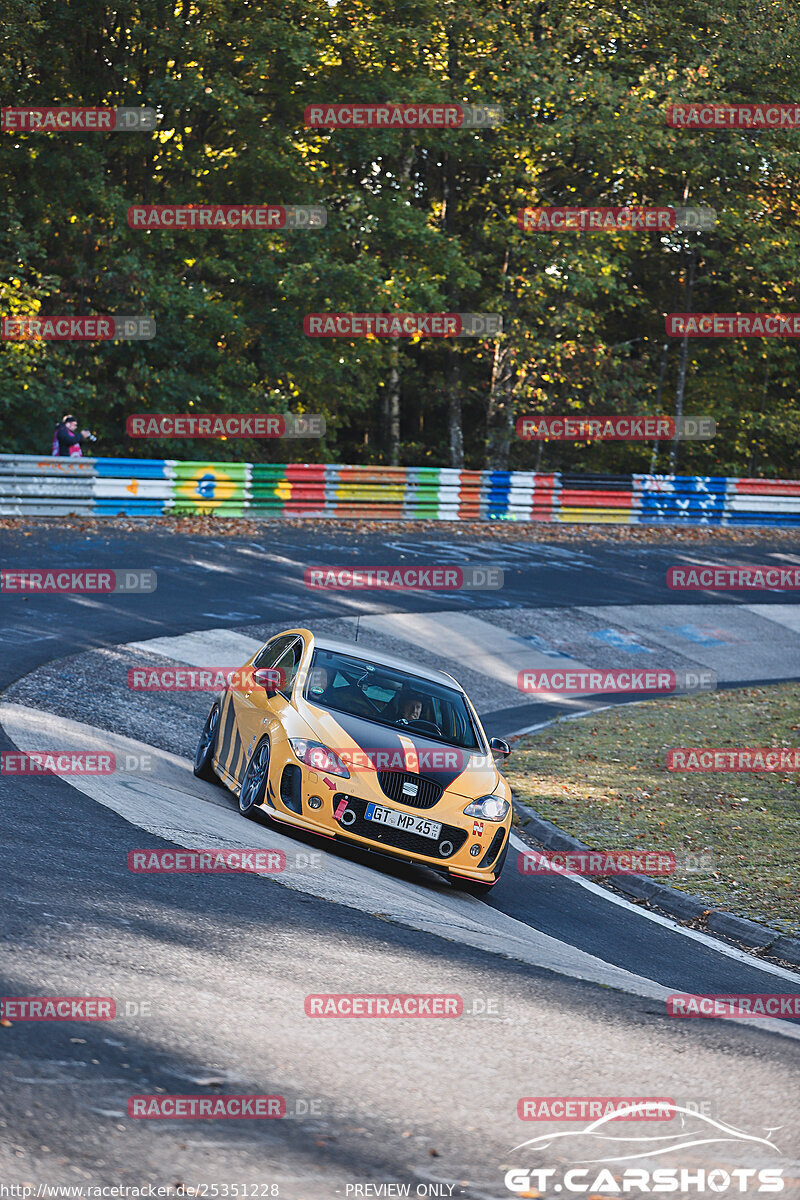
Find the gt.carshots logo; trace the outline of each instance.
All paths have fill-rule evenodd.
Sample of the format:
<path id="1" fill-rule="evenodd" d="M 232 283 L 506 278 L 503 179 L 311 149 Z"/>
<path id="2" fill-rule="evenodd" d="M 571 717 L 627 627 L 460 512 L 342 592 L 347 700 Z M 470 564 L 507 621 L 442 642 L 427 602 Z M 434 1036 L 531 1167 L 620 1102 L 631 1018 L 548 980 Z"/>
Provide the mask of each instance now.
<path id="1" fill-rule="evenodd" d="M 709 1156 L 719 1144 L 728 1159 L 732 1149 L 762 1161 L 781 1152 L 770 1138 L 776 1127 L 765 1130 L 766 1137 L 748 1133 L 691 1107 L 669 1101 L 651 1102 L 671 1108 L 667 1118 L 681 1116 L 673 1133 L 628 1131 L 618 1128 L 618 1122 L 660 1119 L 642 1114 L 643 1100 L 633 1099 L 629 1106 L 615 1107 L 581 1129 L 549 1131 L 519 1144 L 510 1152 L 517 1160 L 524 1151 L 527 1158 L 540 1161 L 544 1151 L 554 1152 L 561 1163 L 579 1163 L 575 1166 L 541 1167 L 515 1166 L 504 1171 L 504 1184 L 509 1191 L 522 1196 L 568 1194 L 589 1196 L 662 1194 L 697 1195 L 776 1193 L 784 1190 L 783 1168 L 762 1167 L 697 1167 L 693 1152 L 690 1165 L 666 1166 L 666 1155 L 686 1163 L 686 1152 L 701 1145 Z M 659 1163 L 654 1169 L 627 1163 L 655 1158 Z M 548 1120 L 564 1120 L 551 1115 Z"/>
<path id="2" fill-rule="evenodd" d="M 57 569 L 19 570 L 8 569 L 0 570 L 0 593 L 31 594 L 74 594 L 150 593 L 158 586 L 156 572 L 152 570 L 131 570 L 119 571 L 99 569 Z"/>
<path id="3" fill-rule="evenodd" d="M 303 322 L 304 333 L 311 337 L 409 337 L 458 337 L 467 336 L 484 337 L 499 336 L 503 331 L 502 315 L 494 313 L 360 313 L 326 312 L 306 315 Z"/>
<path id="4" fill-rule="evenodd" d="M 116 1018 L 116 1003 L 111 997 L 39 996 L 37 997 L 0 997 L 0 1015 L 3 1019 L 13 1021 L 83 1021 L 110 1020 Z"/>
<path id="5" fill-rule="evenodd" d="M 674 693 L 711 690 L 716 689 L 716 674 L 710 670 L 687 671 L 675 671 L 671 669 L 635 670 L 631 669 L 609 670 L 598 668 L 541 669 L 524 669 L 518 673 L 517 689 L 524 692 L 566 694 L 625 693 L 669 694 Z"/>
<path id="6" fill-rule="evenodd" d="M 347 103 L 314 104 L 306 107 L 304 115 L 305 126 L 311 128 L 388 129 L 400 128 L 435 129 L 482 128 L 502 125 L 503 111 L 501 106 L 493 104 L 469 105 L 443 102 L 439 103 Z"/>
<path id="7" fill-rule="evenodd" d="M 44 132 L 108 132 L 151 131 L 156 129 L 157 121 L 156 112 L 154 108 L 60 107 L 0 107 L 0 129 L 7 131 Z"/>
<path id="8" fill-rule="evenodd" d="M 463 1011 L 463 998 L 459 995 L 435 994 L 313 994 L 305 997 L 304 1006 L 305 1015 L 314 1018 L 454 1018 L 461 1016 Z"/>
<path id="9" fill-rule="evenodd" d="M 308 588 L 338 590 L 495 590 L 503 587 L 504 573 L 500 568 L 472 566 L 455 567 L 450 565 L 421 566 L 383 566 L 356 568 L 341 566 L 307 567 L 304 572 L 304 582 Z"/>
<path id="10" fill-rule="evenodd" d="M 213 205 L 188 204 L 184 205 L 145 205 L 129 207 L 127 219 L 129 226 L 134 229 L 191 229 L 262 230 L 320 229 L 327 225 L 327 209 L 322 206 L 294 206 L 242 204 L 234 205 Z"/>
<path id="11" fill-rule="evenodd" d="M 131 1096 L 127 1103 L 128 1116 L 134 1119 L 282 1119 L 286 1114 L 286 1102 L 284 1097 L 259 1094 L 253 1095 L 219 1095 L 213 1096 L 189 1095 L 145 1094 Z"/>
<path id="12" fill-rule="evenodd" d="M 133 438 L 209 438 L 295 438 L 324 436 L 326 428 L 325 417 L 315 414 L 183 414 L 132 414 L 126 418 L 126 433 Z"/>
<path id="13" fill-rule="evenodd" d="M 800 590 L 800 567 L 795 566 L 785 567 L 753 565 L 730 565 L 722 566 L 710 564 L 697 566 L 676 566 L 668 568 L 666 578 L 668 588 L 675 590 Z"/>

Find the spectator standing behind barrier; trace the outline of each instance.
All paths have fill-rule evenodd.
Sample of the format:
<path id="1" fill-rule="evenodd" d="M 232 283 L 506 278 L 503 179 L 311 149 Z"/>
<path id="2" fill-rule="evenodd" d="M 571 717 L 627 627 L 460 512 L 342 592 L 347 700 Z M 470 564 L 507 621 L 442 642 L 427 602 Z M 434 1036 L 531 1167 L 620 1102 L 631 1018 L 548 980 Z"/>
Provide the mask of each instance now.
<path id="1" fill-rule="evenodd" d="M 81 443 L 86 440 L 94 440 L 89 430 L 84 429 L 78 435 L 77 430 L 77 418 L 68 414 L 63 417 L 61 422 L 55 428 L 53 440 L 53 456 L 82 456 Z"/>

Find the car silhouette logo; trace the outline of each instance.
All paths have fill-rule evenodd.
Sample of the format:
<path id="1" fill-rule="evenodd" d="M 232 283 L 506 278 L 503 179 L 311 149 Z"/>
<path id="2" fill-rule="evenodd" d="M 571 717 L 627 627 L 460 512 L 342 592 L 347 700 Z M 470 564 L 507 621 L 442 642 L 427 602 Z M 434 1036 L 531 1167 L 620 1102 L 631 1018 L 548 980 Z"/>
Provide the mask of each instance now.
<path id="1" fill-rule="evenodd" d="M 669 1103 L 667 1107 L 674 1114 L 680 1114 L 681 1129 L 672 1134 L 644 1136 L 627 1136 L 617 1132 L 613 1127 L 614 1119 L 635 1113 L 636 1106 L 622 1107 L 614 1113 L 608 1113 L 589 1124 L 585 1129 L 546 1133 L 526 1141 L 513 1148 L 512 1153 L 524 1149 L 539 1152 L 556 1144 L 566 1148 L 570 1140 L 592 1139 L 601 1153 L 600 1157 L 579 1158 L 572 1161 L 591 1163 L 628 1162 L 647 1157 L 656 1157 L 697 1146 L 739 1141 L 763 1146 L 780 1154 L 777 1146 L 769 1139 L 781 1126 L 766 1128 L 766 1138 L 747 1133 L 723 1121 L 718 1121 L 703 1113 L 694 1111 L 676 1103 Z"/>

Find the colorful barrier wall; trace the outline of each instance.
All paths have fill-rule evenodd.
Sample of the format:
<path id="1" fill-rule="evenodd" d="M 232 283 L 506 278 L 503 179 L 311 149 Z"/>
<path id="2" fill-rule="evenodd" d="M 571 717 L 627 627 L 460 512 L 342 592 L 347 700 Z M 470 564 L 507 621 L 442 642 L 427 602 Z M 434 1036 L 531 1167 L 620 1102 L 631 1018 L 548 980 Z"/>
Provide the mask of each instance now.
<path id="1" fill-rule="evenodd" d="M 410 468 L 352 466 L 325 464 L 261 464 L 101 458 L 68 459 L 0 454 L 0 516 L 94 515 L 107 517 L 160 515 L 169 513 L 284 518 L 339 518 L 532 521 L 629 524 L 800 525 L 800 481 L 691 476 L 602 476 L 530 472 L 472 471 L 430 467 Z"/>

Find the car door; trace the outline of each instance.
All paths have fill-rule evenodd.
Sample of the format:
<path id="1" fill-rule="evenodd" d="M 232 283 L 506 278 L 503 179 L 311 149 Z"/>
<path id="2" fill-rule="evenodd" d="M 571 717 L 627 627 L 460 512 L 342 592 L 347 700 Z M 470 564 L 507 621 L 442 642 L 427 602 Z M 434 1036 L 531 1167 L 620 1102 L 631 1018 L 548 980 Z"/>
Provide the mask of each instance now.
<path id="1" fill-rule="evenodd" d="M 255 746 L 264 733 L 270 733 L 274 728 L 274 723 L 280 720 L 282 709 L 288 704 L 295 677 L 301 661 L 304 649 L 303 638 L 296 634 L 280 637 L 269 643 L 253 662 L 253 669 L 268 668 L 278 671 L 282 680 L 281 688 L 273 696 L 251 679 L 235 695 L 234 700 L 237 722 L 244 748 L 244 761 L 248 760 Z"/>
<path id="2" fill-rule="evenodd" d="M 240 681 L 229 686 L 222 700 L 220 721 L 215 764 L 230 781 L 240 780 L 247 757 L 246 749 L 252 741 L 256 719 L 263 720 L 263 713 L 256 712 L 256 705 L 249 702 L 254 688 L 246 673 L 237 673 Z M 279 635 L 268 642 L 253 660 L 253 668 L 271 666 L 282 656 L 287 648 L 294 642 L 296 635 Z"/>

